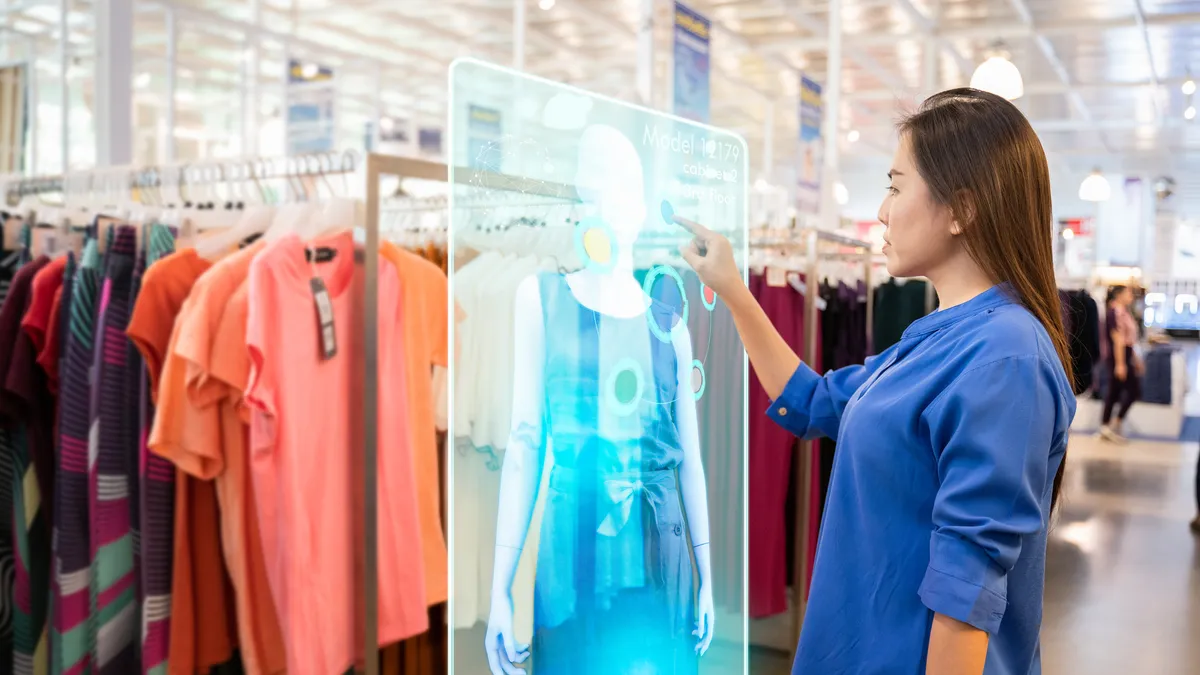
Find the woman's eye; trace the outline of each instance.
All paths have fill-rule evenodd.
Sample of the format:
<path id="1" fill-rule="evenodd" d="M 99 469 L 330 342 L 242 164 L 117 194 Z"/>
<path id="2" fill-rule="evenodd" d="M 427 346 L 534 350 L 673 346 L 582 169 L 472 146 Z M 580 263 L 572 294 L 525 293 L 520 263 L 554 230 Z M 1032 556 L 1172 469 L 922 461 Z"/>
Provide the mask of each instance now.
<path id="1" fill-rule="evenodd" d="M 893 186 L 887 186 L 886 191 L 890 194 L 894 195 L 898 193 L 898 190 Z"/>

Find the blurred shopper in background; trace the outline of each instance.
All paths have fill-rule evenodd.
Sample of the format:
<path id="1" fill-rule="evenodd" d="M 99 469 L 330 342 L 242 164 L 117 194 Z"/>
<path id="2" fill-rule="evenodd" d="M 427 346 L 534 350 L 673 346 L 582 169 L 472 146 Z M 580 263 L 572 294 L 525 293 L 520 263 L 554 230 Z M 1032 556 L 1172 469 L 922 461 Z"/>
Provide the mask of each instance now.
<path id="1" fill-rule="evenodd" d="M 1130 309 L 1134 300 L 1132 289 L 1122 285 L 1112 286 L 1108 292 L 1105 328 L 1105 335 L 1108 349 L 1106 362 L 1107 374 L 1107 392 L 1105 397 L 1100 435 L 1106 440 L 1122 443 L 1128 442 L 1123 433 L 1123 424 L 1132 405 L 1140 397 L 1140 378 L 1144 372 L 1144 364 L 1133 349 L 1137 339 L 1137 326 Z M 1113 417 L 1114 408 L 1119 404 L 1115 421 Z"/>

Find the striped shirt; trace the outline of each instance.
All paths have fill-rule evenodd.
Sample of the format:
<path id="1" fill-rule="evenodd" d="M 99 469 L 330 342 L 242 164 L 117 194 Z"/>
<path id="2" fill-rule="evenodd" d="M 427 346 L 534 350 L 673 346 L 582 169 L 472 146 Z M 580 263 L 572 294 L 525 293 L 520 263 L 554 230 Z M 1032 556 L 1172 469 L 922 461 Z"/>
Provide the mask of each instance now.
<path id="1" fill-rule="evenodd" d="M 37 386 L 11 386 L 36 377 L 36 372 L 21 372 L 26 369 L 37 370 L 32 340 L 20 330 L 20 322 L 28 308 L 33 276 L 50 261 L 43 256 L 22 267 L 16 274 L 0 315 L 0 373 L 4 382 L 3 410 L 13 441 L 9 459 L 12 498 L 11 519 L 15 565 L 13 592 L 13 651 L 11 672 L 15 675 L 40 675 L 47 672 L 48 660 L 45 639 L 47 605 L 49 600 L 49 531 L 42 514 L 40 492 L 31 453 L 31 433 L 40 435 L 43 430 L 31 425 L 33 406 L 50 405 L 33 393 Z"/>
<path id="2" fill-rule="evenodd" d="M 136 429 L 139 413 L 136 406 L 126 405 L 136 397 L 128 390 L 131 347 L 125 335 L 131 309 L 130 299 L 136 252 L 136 229 L 126 226 L 113 228 L 112 243 L 105 256 L 105 273 L 100 292 L 93 366 L 96 377 L 91 393 L 91 423 L 89 441 L 88 484 L 92 566 L 91 601 L 96 637 L 92 658 L 96 674 L 128 675 L 137 671 L 139 620 L 136 594 L 137 578 L 130 492 L 131 481 L 136 480 Z"/>
<path id="3" fill-rule="evenodd" d="M 149 452 L 147 441 L 154 414 L 148 365 L 143 361 L 140 370 L 140 419 L 138 441 L 140 480 L 140 542 L 141 562 L 142 672 L 152 675 L 165 675 L 168 671 L 174 527 L 175 466 L 167 460 Z M 175 237 L 171 230 L 155 224 L 149 229 L 145 255 L 147 269 L 175 250 Z M 135 300 L 134 313 L 138 309 Z"/>
<path id="4" fill-rule="evenodd" d="M 75 675 L 91 672 L 90 661 L 94 630 L 91 621 L 91 567 L 88 480 L 88 439 L 89 435 L 90 377 L 94 339 L 95 313 L 100 284 L 101 262 L 95 239 L 87 243 L 71 286 L 69 304 L 64 305 L 67 324 L 63 339 L 64 351 L 60 367 L 60 432 L 55 512 L 55 546 L 56 598 L 51 636 L 53 675 Z"/>

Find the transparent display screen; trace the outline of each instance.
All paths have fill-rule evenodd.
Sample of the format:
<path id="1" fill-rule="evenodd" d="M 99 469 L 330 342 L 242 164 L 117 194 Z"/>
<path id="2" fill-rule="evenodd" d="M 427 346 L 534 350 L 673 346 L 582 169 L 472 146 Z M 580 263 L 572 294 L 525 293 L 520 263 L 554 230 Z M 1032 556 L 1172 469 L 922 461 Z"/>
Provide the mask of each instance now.
<path id="1" fill-rule="evenodd" d="M 451 661 L 454 674 L 512 672 L 510 664 L 540 674 L 742 673 L 746 661 L 744 594 L 746 374 L 742 347 L 726 307 L 694 274 L 678 253 L 693 237 L 675 218 L 689 219 L 728 236 L 744 269 L 747 220 L 747 150 L 743 139 L 731 133 L 468 59 L 452 65 L 449 158 L 451 169 L 450 284 L 456 307 L 451 376 Z"/>

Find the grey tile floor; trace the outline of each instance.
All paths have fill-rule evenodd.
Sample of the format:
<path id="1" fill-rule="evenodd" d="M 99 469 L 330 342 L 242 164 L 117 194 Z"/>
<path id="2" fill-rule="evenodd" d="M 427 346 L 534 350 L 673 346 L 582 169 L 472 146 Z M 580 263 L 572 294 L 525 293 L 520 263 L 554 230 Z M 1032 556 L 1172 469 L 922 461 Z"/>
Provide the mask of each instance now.
<path id="1" fill-rule="evenodd" d="M 1042 647 L 1044 675 L 1200 675 L 1200 541 L 1191 535 L 1186 523 L 1195 515 L 1193 483 L 1197 446 L 1146 442 L 1117 446 L 1078 434 L 1071 442 L 1063 506 L 1053 527 L 1048 556 Z M 790 656 L 767 651 L 751 650 L 751 672 L 755 675 L 787 675 L 790 671 Z M 707 662 L 729 666 L 709 672 L 740 672 L 739 655 L 713 652 Z M 456 675 L 486 675 L 486 664 L 458 660 Z M 458 632 L 459 639 L 482 642 L 482 629 Z"/>

